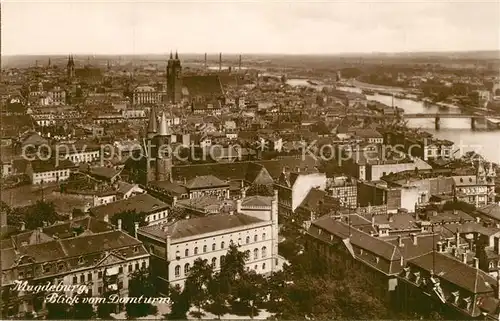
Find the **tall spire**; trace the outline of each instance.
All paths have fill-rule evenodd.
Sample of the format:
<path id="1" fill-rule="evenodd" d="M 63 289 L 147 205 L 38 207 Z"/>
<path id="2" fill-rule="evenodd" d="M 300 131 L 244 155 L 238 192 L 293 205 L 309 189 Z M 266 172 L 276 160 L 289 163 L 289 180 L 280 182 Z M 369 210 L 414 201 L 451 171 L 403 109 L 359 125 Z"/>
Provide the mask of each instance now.
<path id="1" fill-rule="evenodd" d="M 173 59 L 173 55 L 171 50 L 170 52 L 170 58 L 168 59 Z"/>
<path id="2" fill-rule="evenodd" d="M 175 58 L 176 60 L 180 59 L 178 57 L 178 53 L 176 49 Z"/>
<path id="3" fill-rule="evenodd" d="M 150 113 L 147 132 L 149 134 L 153 134 L 157 133 L 157 123 L 156 108 L 154 107 L 152 107 Z"/>
<path id="4" fill-rule="evenodd" d="M 169 130 L 166 117 L 165 112 L 162 112 L 159 128 L 159 135 L 162 136 L 167 136 L 171 134 Z"/>

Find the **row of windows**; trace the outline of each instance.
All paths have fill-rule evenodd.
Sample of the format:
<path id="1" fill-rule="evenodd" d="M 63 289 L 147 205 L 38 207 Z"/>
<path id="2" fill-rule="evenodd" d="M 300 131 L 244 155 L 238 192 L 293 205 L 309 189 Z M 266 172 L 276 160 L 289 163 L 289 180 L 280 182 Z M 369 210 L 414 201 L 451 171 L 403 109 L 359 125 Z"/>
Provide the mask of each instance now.
<path id="1" fill-rule="evenodd" d="M 52 172 L 48 172 L 36 174 L 35 172 L 34 177 L 50 177 L 61 176 L 65 176 L 69 175 L 69 170 L 65 170 L 65 171 Z"/>
<path id="2" fill-rule="evenodd" d="M 149 216 L 145 219 L 149 221 L 151 217 L 151 221 L 154 221 L 158 219 L 158 220 L 167 217 L 167 213 L 165 212 L 160 212 L 162 213 L 155 214 L 151 216 Z"/>
<path id="3" fill-rule="evenodd" d="M 174 270 L 175 278 L 177 278 L 181 277 L 181 266 L 177 265 Z M 184 272 L 184 276 L 187 277 L 189 273 L 191 267 L 189 263 L 185 263 L 183 271 Z M 217 258 L 213 257 L 211 261 L 212 268 L 216 268 L 217 262 Z M 223 265 L 225 257 L 226 256 L 221 256 L 220 259 L 220 265 Z M 262 263 L 262 269 L 265 270 L 266 268 L 266 263 Z M 258 265 L 254 265 L 254 270 L 258 270 Z M 206 259 L 205 262 L 209 262 Z"/>
<path id="4" fill-rule="evenodd" d="M 194 254 L 192 255 L 197 255 L 199 252 L 199 248 L 195 246 L 194 250 Z M 189 257 L 190 253 L 189 249 L 185 249 L 185 257 Z M 220 245 L 220 249 L 225 249 L 225 243 L 223 240 Z M 246 243 L 244 244 L 249 244 L 250 242 L 250 236 L 247 236 L 245 241 Z M 205 253 L 206 253 L 208 248 L 205 244 L 202 249 L 204 254 Z M 212 243 L 212 251 L 216 251 L 216 243 Z M 262 233 L 262 240 L 266 240 L 266 233 Z M 258 242 L 258 235 L 254 235 L 254 242 Z M 239 237 L 238 241 L 238 245 L 242 245 L 241 240 Z M 179 252 L 177 250 L 177 256 L 180 256 Z"/>
<path id="5" fill-rule="evenodd" d="M 131 264 L 128 265 L 128 269 L 127 269 L 129 273 L 133 272 L 135 270 L 139 270 L 140 266 L 138 262 L 136 262 L 135 265 Z M 79 283 L 82 283 L 86 282 L 85 274 L 81 274 L 79 279 L 80 279 Z M 87 275 L 87 281 L 92 281 L 93 277 L 93 273 L 89 272 Z M 97 276 L 98 280 L 103 278 L 103 271 L 98 271 Z M 78 280 L 77 276 L 73 276 L 72 283 L 74 284 L 78 284 Z M 123 268 L 124 267 L 120 266 L 118 271 L 118 275 L 123 273 Z M 141 265 L 141 268 L 146 268 L 146 263 L 144 260 Z"/>

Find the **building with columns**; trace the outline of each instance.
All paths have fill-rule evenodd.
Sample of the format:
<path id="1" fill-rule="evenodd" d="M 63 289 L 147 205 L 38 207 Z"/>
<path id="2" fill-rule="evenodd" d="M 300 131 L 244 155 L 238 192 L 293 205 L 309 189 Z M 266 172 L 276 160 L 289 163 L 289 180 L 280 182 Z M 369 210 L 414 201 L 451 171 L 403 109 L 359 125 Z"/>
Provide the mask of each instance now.
<path id="1" fill-rule="evenodd" d="M 219 270 L 229 247 L 231 243 L 239 245 L 239 251 L 244 251 L 249 254 L 246 265 L 246 269 L 253 269 L 258 273 L 267 275 L 282 268 L 278 256 L 278 195 L 276 190 L 274 197 L 253 196 L 241 198 L 236 201 L 236 212 L 228 214 L 217 214 L 201 217 L 197 217 L 159 225 L 141 227 L 138 231 L 138 237 L 145 245 L 151 256 L 151 271 L 157 277 L 159 293 L 166 293 L 169 285 L 178 285 L 182 287 L 194 262 L 198 259 L 206 260 L 213 265 L 215 271 Z"/>

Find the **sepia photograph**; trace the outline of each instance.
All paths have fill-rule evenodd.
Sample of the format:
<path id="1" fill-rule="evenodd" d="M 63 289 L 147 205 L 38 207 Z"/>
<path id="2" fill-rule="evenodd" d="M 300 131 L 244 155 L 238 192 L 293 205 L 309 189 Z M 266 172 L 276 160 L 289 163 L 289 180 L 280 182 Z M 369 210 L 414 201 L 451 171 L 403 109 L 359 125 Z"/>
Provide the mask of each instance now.
<path id="1" fill-rule="evenodd" d="M 136 0 L 2 0 L 0 5 L 1 253 L 1 320 L 474 320 L 500 321 L 500 178 L 500 70 L 500 0 L 352 0 Z"/>

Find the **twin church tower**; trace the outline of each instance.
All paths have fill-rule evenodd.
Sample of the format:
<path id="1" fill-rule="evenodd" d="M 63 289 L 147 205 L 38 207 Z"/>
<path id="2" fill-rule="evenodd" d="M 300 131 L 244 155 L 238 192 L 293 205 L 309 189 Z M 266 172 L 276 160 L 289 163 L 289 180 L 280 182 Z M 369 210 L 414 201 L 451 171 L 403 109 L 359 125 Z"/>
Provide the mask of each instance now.
<path id="1" fill-rule="evenodd" d="M 176 51 L 174 59 L 172 53 L 170 53 L 170 57 L 167 64 L 166 74 L 167 86 L 167 100 L 171 103 L 179 103 L 182 99 L 182 69 L 180 60 Z"/>

